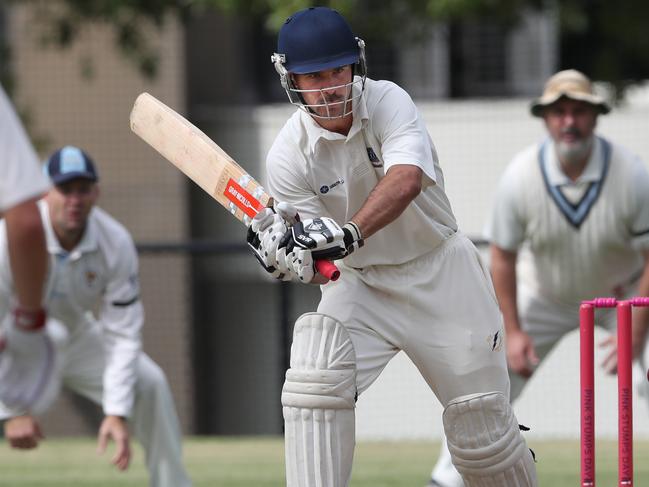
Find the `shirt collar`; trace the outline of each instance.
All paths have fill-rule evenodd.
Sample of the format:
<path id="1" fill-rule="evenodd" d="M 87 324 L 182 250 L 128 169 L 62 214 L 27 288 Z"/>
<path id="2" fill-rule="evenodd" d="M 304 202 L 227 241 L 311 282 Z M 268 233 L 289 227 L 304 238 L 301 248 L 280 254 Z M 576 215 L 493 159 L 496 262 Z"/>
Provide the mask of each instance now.
<path id="1" fill-rule="evenodd" d="M 573 185 L 600 181 L 602 176 L 604 165 L 604 152 L 602 146 L 602 142 L 598 137 L 594 137 L 593 144 L 593 149 L 585 168 L 581 175 L 574 181 L 567 177 L 563 171 L 557 157 L 555 145 L 551 139 L 546 143 L 543 161 L 549 183 L 554 186 Z"/>
<path id="2" fill-rule="evenodd" d="M 93 208 L 88 218 L 87 225 L 81 240 L 77 246 L 73 250 L 69 252 L 62 247 L 53 229 L 49 213 L 49 206 L 45 200 L 39 200 L 39 206 L 44 226 L 47 247 L 49 254 L 63 255 L 67 255 L 74 260 L 79 258 L 83 254 L 97 250 L 98 246 L 97 238 L 94 229 L 94 221 L 91 216 L 95 210 Z"/>
<path id="3" fill-rule="evenodd" d="M 302 124 L 306 130 L 308 138 L 309 148 L 312 153 L 315 152 L 316 146 L 320 139 L 331 140 L 349 140 L 365 127 L 369 118 L 365 97 L 365 92 L 361 96 L 354 100 L 352 125 L 347 136 L 327 130 L 320 126 L 312 116 L 304 110 L 299 109 L 299 114 Z M 352 88 L 354 90 L 361 90 L 355 83 Z"/>

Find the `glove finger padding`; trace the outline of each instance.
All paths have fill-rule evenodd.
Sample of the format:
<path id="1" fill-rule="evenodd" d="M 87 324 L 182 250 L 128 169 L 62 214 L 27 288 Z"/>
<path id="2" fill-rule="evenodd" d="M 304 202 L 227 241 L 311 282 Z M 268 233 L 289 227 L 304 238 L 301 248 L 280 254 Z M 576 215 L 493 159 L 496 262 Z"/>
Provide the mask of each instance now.
<path id="1" fill-rule="evenodd" d="M 250 225 L 250 229 L 255 233 L 261 232 L 267 229 L 273 222 L 276 215 L 272 208 L 262 208 L 252 220 Z"/>
<path id="2" fill-rule="evenodd" d="M 297 210 L 294 206 L 289 203 L 283 202 L 278 202 L 274 207 L 275 211 L 286 221 L 288 226 L 292 226 L 293 225 L 300 220 Z"/>
<path id="3" fill-rule="evenodd" d="M 284 281 L 291 281 L 294 275 L 287 256 L 286 249 L 280 247 L 276 254 L 275 270 L 273 276 L 277 279 Z"/>
<path id="4" fill-rule="evenodd" d="M 300 281 L 304 283 L 310 283 L 313 279 L 316 273 L 314 266 L 314 262 L 312 252 L 308 250 L 297 248 L 295 248 L 291 253 L 289 257 L 293 274 L 297 276 Z"/>
<path id="5" fill-rule="evenodd" d="M 267 272 L 276 279 L 289 280 L 292 278 L 277 268 L 277 251 L 280 245 L 282 238 L 289 230 L 286 220 L 280 215 L 276 213 L 270 208 L 264 208 L 253 219 L 248 230 L 247 239 L 248 244 L 257 259 Z M 297 216 L 296 210 L 293 217 Z M 289 207 L 286 211 L 290 211 Z"/>
<path id="6" fill-rule="evenodd" d="M 285 276 L 282 280 L 291 280 L 293 276 L 297 277 L 302 283 L 310 283 L 314 278 L 316 273 L 313 259 L 309 250 L 301 249 L 296 247 L 288 253 L 285 247 L 279 249 L 277 253 L 277 271 Z"/>

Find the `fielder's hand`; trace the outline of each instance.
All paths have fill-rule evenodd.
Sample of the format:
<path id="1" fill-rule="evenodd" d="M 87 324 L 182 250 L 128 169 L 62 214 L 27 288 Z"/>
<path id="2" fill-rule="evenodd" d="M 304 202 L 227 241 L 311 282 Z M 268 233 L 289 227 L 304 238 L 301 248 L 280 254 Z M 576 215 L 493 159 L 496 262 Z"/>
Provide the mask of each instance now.
<path id="1" fill-rule="evenodd" d="M 103 454 L 107 446 L 109 439 L 113 439 L 116 444 L 116 451 L 111 461 L 119 470 L 123 471 L 127 469 L 129 465 L 131 457 L 129 434 L 126 422 L 122 417 L 109 415 L 104 418 L 100 427 L 98 435 L 98 446 L 97 450 L 98 454 Z"/>
<path id="2" fill-rule="evenodd" d="M 0 337 L 0 400 L 11 409 L 19 411 L 28 411 L 38 413 L 44 411 L 54 399 L 58 393 L 58 382 L 54 376 L 57 372 L 57 350 L 44 329 L 45 317 L 45 311 L 32 312 L 16 309 L 11 320 L 5 324 L 3 333 Z"/>
<path id="3" fill-rule="evenodd" d="M 515 332 L 509 331 L 506 338 L 507 359 L 508 365 L 511 370 L 525 378 L 530 378 L 539 362 L 539 360 L 530 337 L 527 333 L 520 331 Z"/>
<path id="4" fill-rule="evenodd" d="M 11 447 L 19 449 L 32 449 L 37 447 L 40 440 L 44 438 L 38 423 L 32 416 L 27 415 L 12 417 L 6 421 L 4 427 L 4 434 Z"/>

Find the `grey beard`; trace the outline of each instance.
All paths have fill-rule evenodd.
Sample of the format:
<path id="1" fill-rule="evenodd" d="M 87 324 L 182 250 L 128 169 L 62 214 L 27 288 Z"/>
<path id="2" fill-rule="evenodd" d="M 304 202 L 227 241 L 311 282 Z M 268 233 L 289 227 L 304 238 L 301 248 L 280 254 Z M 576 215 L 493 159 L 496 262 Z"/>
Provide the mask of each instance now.
<path id="1" fill-rule="evenodd" d="M 592 134 L 591 136 L 574 143 L 567 143 L 560 141 L 556 143 L 556 150 L 560 161 L 568 165 L 580 164 L 588 156 L 593 144 L 594 137 Z"/>

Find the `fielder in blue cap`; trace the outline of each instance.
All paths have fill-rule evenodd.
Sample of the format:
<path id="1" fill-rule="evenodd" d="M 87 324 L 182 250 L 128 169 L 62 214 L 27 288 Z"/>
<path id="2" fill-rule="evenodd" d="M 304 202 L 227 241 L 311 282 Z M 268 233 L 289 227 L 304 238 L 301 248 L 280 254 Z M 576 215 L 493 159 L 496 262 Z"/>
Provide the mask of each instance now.
<path id="1" fill-rule="evenodd" d="M 72 146 L 65 146 L 55 151 L 49 158 L 46 165 L 46 172 L 54 184 L 58 185 L 77 178 L 88 180 L 94 182 L 98 182 L 98 174 L 93 160 L 82 149 Z"/>
<path id="2" fill-rule="evenodd" d="M 138 256 L 131 236 L 126 228 L 96 204 L 99 194 L 97 169 L 90 156 L 78 147 L 66 146 L 51 154 L 44 169 L 55 185 L 38 204 L 46 238 L 50 265 L 47 277 L 45 305 L 48 311 L 45 329 L 55 345 L 61 366 L 52 369 L 52 392 L 47 397 L 53 402 L 62 386 L 101 405 L 104 415 L 97 434 L 98 448 L 102 453 L 112 439 L 116 449 L 110 461 L 120 470 L 127 470 L 132 457 L 131 430 L 146 451 L 146 463 L 152 487 L 190 487 L 191 483 L 182 462 L 181 433 L 172 397 L 165 374 L 142 349 L 141 332 L 144 321 L 138 274 Z M 31 410 L 0 402 L 0 420 L 4 420 L 4 436 L 13 448 L 34 449 L 43 438 L 38 419 Z M 2 300 L 12 297 L 1 292 L 12 287 L 3 269 L 8 249 L 0 244 L 0 311 L 6 309 Z"/>

